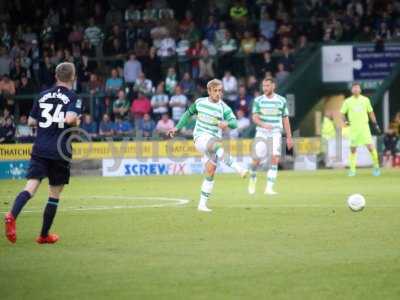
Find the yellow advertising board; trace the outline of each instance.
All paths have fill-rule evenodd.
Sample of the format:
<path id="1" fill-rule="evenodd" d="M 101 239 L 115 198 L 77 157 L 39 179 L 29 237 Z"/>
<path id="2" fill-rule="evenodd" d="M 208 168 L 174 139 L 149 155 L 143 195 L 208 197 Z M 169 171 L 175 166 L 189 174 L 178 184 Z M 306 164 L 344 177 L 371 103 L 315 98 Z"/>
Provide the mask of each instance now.
<path id="1" fill-rule="evenodd" d="M 90 159 L 119 158 L 139 158 L 162 157 L 195 157 L 200 155 L 194 147 L 193 141 L 189 140 L 171 140 L 167 141 L 157 141 L 103 142 L 91 142 L 73 143 L 73 158 L 77 160 Z M 32 148 L 32 144 L 0 144 L 0 160 L 29 160 Z M 226 142 L 226 149 L 230 149 L 231 155 L 249 155 L 251 146 L 251 140 L 230 140 Z"/>
<path id="2" fill-rule="evenodd" d="M 192 140 L 169 140 L 167 141 L 140 141 L 118 142 L 91 142 L 73 143 L 73 156 L 74 160 L 117 158 L 139 158 L 174 157 L 178 158 L 191 157 L 196 157 L 200 155 L 196 150 Z M 32 144 L 0 144 L 0 160 L 29 160 L 32 148 Z M 235 140 L 225 140 L 225 149 L 229 150 L 232 155 L 238 156 L 251 154 L 252 139 L 239 139 Z M 302 154 L 309 153 L 319 153 L 320 145 L 319 139 L 307 138 L 295 139 L 295 145 L 296 153 Z"/>

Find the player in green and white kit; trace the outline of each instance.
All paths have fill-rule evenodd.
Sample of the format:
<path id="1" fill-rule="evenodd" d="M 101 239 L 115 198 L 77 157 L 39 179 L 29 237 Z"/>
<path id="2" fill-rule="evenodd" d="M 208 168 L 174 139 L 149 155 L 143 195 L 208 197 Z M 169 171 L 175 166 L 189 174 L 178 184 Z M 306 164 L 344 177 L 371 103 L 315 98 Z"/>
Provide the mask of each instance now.
<path id="1" fill-rule="evenodd" d="M 197 99 L 184 114 L 174 129 L 169 131 L 169 136 L 173 138 L 174 134 L 185 126 L 193 115 L 197 115 L 196 123 L 193 134 L 194 142 L 196 149 L 204 155 L 205 163 L 205 173 L 206 177 L 202 183 L 200 201 L 198 206 L 198 210 L 207 212 L 211 211 L 206 205 L 214 185 L 214 176 L 218 162 L 222 161 L 235 170 L 243 177 L 247 176 L 248 171 L 235 162 L 229 154 L 225 153 L 221 141 L 222 135 L 222 131 L 228 128 L 233 129 L 237 127 L 237 120 L 230 107 L 222 101 L 222 82 L 216 78 L 207 83 L 207 88 L 209 96 Z"/>
<path id="2" fill-rule="evenodd" d="M 351 144 L 349 161 L 350 169 L 348 175 L 351 176 L 356 176 L 356 160 L 357 162 L 356 153 L 357 147 L 366 145 L 371 154 L 373 162 L 373 176 L 380 176 L 379 161 L 377 152 L 372 142 L 372 138 L 369 126 L 369 118 L 378 134 L 381 132 L 374 113 L 369 99 L 361 94 L 361 87 L 359 83 L 353 83 L 351 90 L 353 95 L 345 100 L 341 108 L 341 113 L 348 119 L 350 127 L 350 138 Z"/>
<path id="3" fill-rule="evenodd" d="M 286 135 L 286 141 L 288 149 L 291 149 L 293 145 L 286 100 L 285 98 L 275 93 L 275 81 L 271 78 L 267 78 L 263 80 L 262 86 L 264 94 L 254 99 L 252 112 L 253 114 L 252 119 L 256 126 L 255 145 L 255 155 L 250 166 L 250 177 L 248 191 L 250 194 L 254 194 L 256 190 L 256 172 L 257 168 L 262 161 L 271 157 L 270 163 L 270 167 L 267 173 L 267 182 L 265 190 L 265 194 L 273 195 L 277 193 L 273 190 L 273 186 L 276 180 L 278 169 L 278 165 L 281 153 L 281 143 L 282 131 L 284 128 Z"/>

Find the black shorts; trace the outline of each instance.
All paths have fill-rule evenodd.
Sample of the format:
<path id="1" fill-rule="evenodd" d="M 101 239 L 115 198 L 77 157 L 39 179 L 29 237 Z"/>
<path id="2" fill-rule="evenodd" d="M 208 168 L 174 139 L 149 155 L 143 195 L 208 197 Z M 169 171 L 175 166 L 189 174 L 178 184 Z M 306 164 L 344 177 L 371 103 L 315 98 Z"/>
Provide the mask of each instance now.
<path id="1" fill-rule="evenodd" d="M 31 155 L 30 163 L 26 177 L 28 179 L 37 179 L 41 180 L 47 176 L 49 180 L 49 185 L 56 186 L 67 184 L 69 183 L 70 173 L 70 162 L 63 160 L 57 160 L 40 157 Z"/>

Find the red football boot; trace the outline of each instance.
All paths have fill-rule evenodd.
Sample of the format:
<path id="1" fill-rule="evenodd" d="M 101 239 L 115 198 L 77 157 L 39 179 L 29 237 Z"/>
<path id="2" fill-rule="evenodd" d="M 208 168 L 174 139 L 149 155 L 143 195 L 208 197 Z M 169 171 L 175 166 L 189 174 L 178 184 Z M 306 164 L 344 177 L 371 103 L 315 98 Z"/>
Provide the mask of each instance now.
<path id="1" fill-rule="evenodd" d="M 15 243 L 17 238 L 16 235 L 16 221 L 14 217 L 11 212 L 8 212 L 5 216 L 4 220 L 5 224 L 5 233 L 7 238 L 11 243 Z"/>
<path id="2" fill-rule="evenodd" d="M 42 244 L 52 244 L 56 243 L 59 239 L 59 236 L 56 234 L 49 234 L 48 236 L 44 237 L 40 236 L 36 239 L 37 243 Z"/>

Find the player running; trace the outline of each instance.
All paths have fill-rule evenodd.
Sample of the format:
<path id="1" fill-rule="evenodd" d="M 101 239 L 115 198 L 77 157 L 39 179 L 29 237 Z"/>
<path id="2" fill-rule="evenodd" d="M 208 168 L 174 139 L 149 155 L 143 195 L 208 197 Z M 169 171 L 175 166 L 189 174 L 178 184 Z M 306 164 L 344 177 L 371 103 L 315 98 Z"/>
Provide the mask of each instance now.
<path id="1" fill-rule="evenodd" d="M 281 153 L 281 149 L 282 129 L 284 129 L 286 134 L 286 142 L 289 150 L 293 147 L 292 137 L 288 114 L 287 104 L 285 98 L 275 93 L 275 81 L 271 78 L 265 78 L 262 83 L 262 87 L 264 94 L 254 99 L 252 111 L 253 114 L 252 119 L 256 126 L 255 145 L 255 155 L 250 165 L 250 176 L 248 188 L 249 194 L 255 194 L 256 190 L 256 184 L 257 180 L 256 173 L 258 167 L 262 161 L 267 158 L 267 155 L 271 157 L 270 167 L 267 173 L 267 182 L 265 190 L 265 194 L 273 195 L 277 193 L 272 189 L 276 180 L 278 169 L 278 165 Z"/>
<path id="2" fill-rule="evenodd" d="M 205 162 L 205 178 L 202 184 L 200 200 L 198 206 L 198 211 L 210 212 L 211 210 L 206 205 L 214 186 L 214 176 L 219 160 L 236 170 L 243 178 L 247 175 L 248 171 L 235 162 L 229 154 L 225 153 L 221 141 L 222 135 L 222 131 L 228 128 L 233 129 L 237 127 L 237 121 L 230 107 L 222 101 L 222 96 L 223 90 L 221 81 L 217 79 L 213 79 L 207 83 L 207 88 L 209 96 L 197 99 L 182 116 L 176 127 L 169 131 L 169 136 L 172 137 L 181 129 L 185 126 L 193 115 L 197 115 L 195 128 L 193 133 L 194 143 L 197 150 L 204 155 Z"/>
<path id="3" fill-rule="evenodd" d="M 42 92 L 34 103 L 29 118 L 28 124 L 33 127 L 37 127 L 37 136 L 32 149 L 30 164 L 27 175 L 28 180 L 24 189 L 16 198 L 12 207 L 11 211 L 6 214 L 5 219 L 5 231 L 7 239 L 14 244 L 17 240 L 16 231 L 16 220 L 21 211 L 30 198 L 32 198 L 37 190 L 43 178 L 48 177 L 49 183 L 49 196 L 47 204 L 44 209 L 42 230 L 36 241 L 40 244 L 55 243 L 60 238 L 55 234 L 50 234 L 49 230 L 53 222 L 55 216 L 61 193 L 65 184 L 69 184 L 70 170 L 69 160 L 72 156 L 67 147 L 67 140 L 70 135 L 68 131 L 64 131 L 70 127 L 79 125 L 79 117 L 81 113 L 81 100 L 78 99 L 75 93 L 71 90 L 75 79 L 75 66 L 71 63 L 66 62 L 58 64 L 55 71 L 56 86 Z"/>
<path id="4" fill-rule="evenodd" d="M 351 88 L 352 96 L 346 99 L 345 100 L 341 108 L 341 112 L 346 120 L 346 114 L 350 127 L 350 141 L 351 141 L 349 161 L 350 168 L 348 176 L 356 176 L 356 163 L 357 159 L 356 154 L 357 147 L 366 145 L 371 154 L 373 162 L 373 176 L 379 176 L 380 172 L 378 154 L 372 142 L 371 132 L 369 126 L 369 118 L 378 134 L 381 132 L 371 105 L 369 98 L 361 95 L 361 87 L 359 83 L 353 83 Z"/>

